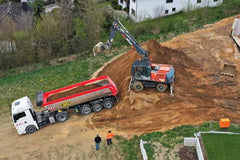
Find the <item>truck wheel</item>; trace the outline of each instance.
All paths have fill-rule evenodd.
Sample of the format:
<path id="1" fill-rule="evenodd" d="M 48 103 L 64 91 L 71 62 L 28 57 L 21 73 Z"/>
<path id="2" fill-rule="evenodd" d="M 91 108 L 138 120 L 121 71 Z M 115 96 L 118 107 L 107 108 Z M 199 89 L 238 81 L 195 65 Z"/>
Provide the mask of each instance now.
<path id="1" fill-rule="evenodd" d="M 168 85 L 167 84 L 159 83 L 158 83 L 156 87 L 156 88 L 159 92 L 163 92 L 167 90 L 166 89 L 168 88 Z"/>
<path id="2" fill-rule="evenodd" d="M 26 131 L 27 135 L 28 134 L 34 133 L 37 129 L 36 126 L 32 125 L 28 125 L 30 126 L 27 126 Z"/>
<path id="3" fill-rule="evenodd" d="M 103 108 L 102 104 L 98 103 L 95 103 L 95 105 L 94 103 L 92 107 L 94 112 L 100 112 Z"/>
<path id="4" fill-rule="evenodd" d="M 142 82 L 138 81 L 137 81 L 135 82 L 134 82 L 133 86 L 134 90 L 138 91 L 142 91 L 144 87 Z"/>
<path id="5" fill-rule="evenodd" d="M 113 103 L 112 98 L 107 98 L 103 101 L 103 105 L 105 109 L 109 109 L 113 107 L 114 105 L 114 101 Z"/>
<path id="6" fill-rule="evenodd" d="M 91 113 L 91 108 L 89 104 L 84 104 L 84 105 L 80 107 L 80 111 L 83 115 L 87 115 Z"/>
<path id="7" fill-rule="evenodd" d="M 61 112 L 60 112 L 56 114 L 56 120 L 59 122 L 63 122 L 67 120 L 68 118 L 68 113 L 65 111 Z"/>

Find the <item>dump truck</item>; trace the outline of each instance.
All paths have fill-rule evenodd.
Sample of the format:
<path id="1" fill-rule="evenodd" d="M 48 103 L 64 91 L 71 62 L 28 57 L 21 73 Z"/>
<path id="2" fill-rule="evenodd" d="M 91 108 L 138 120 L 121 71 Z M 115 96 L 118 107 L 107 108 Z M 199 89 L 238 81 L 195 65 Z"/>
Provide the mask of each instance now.
<path id="1" fill-rule="evenodd" d="M 149 58 L 150 52 L 149 52 L 142 47 L 128 31 L 119 20 L 115 20 L 112 26 L 111 26 L 109 39 L 105 43 L 101 42 L 94 46 L 93 49 L 94 54 L 97 55 L 94 51 L 109 50 L 113 44 L 113 40 L 117 32 L 119 32 L 123 37 L 131 46 L 132 48 L 136 50 L 138 54 L 140 54 L 142 58 L 141 60 L 137 60 L 132 64 L 132 68 L 131 72 L 132 76 L 131 78 L 130 87 L 134 89 L 136 91 L 140 91 L 144 89 L 144 87 L 151 87 L 156 88 L 159 92 L 163 92 L 170 88 L 170 95 L 173 95 L 173 86 L 175 77 L 175 73 L 174 68 L 172 65 L 168 64 L 160 64 L 152 63 L 152 62 Z"/>
<path id="2" fill-rule="evenodd" d="M 116 86 L 112 80 L 107 76 L 102 76 L 97 78 L 96 78 L 75 84 L 58 89 L 51 91 L 45 92 L 41 91 L 37 93 L 36 101 L 36 105 L 43 107 L 43 110 L 39 112 L 35 112 L 34 108 L 29 98 L 26 96 L 14 101 L 11 107 L 11 113 L 13 122 L 16 129 L 19 135 L 32 133 L 48 124 L 51 124 L 57 122 L 63 122 L 67 120 L 69 116 L 70 108 L 77 112 L 83 115 L 87 115 L 92 112 L 100 112 L 103 108 L 107 109 L 112 108 L 117 101 L 117 96 L 119 92 Z"/>

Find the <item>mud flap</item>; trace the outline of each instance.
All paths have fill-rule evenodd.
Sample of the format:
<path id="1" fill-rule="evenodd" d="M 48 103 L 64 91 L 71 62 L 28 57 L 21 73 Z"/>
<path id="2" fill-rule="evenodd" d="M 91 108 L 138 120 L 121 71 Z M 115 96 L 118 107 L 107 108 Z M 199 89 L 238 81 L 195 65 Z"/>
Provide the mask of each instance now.
<path id="1" fill-rule="evenodd" d="M 234 77 L 235 77 L 236 73 L 236 66 L 234 65 L 224 64 L 223 71 L 222 70 L 221 75 L 229 76 Z"/>

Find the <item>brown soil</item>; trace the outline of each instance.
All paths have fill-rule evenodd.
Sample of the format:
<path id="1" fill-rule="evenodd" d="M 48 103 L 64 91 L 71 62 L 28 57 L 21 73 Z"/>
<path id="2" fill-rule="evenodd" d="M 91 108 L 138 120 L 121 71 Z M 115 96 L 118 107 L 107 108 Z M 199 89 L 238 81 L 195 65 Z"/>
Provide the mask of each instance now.
<path id="1" fill-rule="evenodd" d="M 84 85 L 73 88 L 69 90 L 65 90 L 61 92 L 59 92 L 55 94 L 50 95 L 47 99 L 47 103 L 48 102 L 62 98 L 66 97 L 79 93 L 89 90 L 99 87 L 102 83 L 103 84 L 105 85 L 109 83 L 106 81 L 101 81 L 99 82 L 97 83 L 99 84 L 92 84 Z"/>
<path id="2" fill-rule="evenodd" d="M 157 92 L 155 88 L 149 88 L 139 93 L 133 91 L 128 89 L 131 72 L 131 66 L 134 61 L 141 58 L 134 50 L 130 50 L 122 56 L 106 66 L 98 75 L 108 75 L 116 84 L 120 90 L 119 103 L 113 109 L 99 113 L 92 118 L 92 127 L 107 126 L 113 126 L 122 131 L 132 131 L 138 134 L 145 132 L 150 132 L 158 130 L 163 131 L 184 124 L 200 124 L 211 119 L 217 121 L 221 118 L 227 117 L 236 122 L 240 122 L 239 118 L 240 108 L 239 101 L 240 85 L 238 77 L 234 78 L 219 75 L 223 67 L 224 63 L 233 64 L 239 66 L 240 60 L 234 57 L 240 52 L 235 49 L 235 44 L 229 35 L 231 31 L 231 26 L 234 18 L 229 18 L 217 23 L 206 29 L 203 29 L 196 32 L 179 36 L 170 41 L 160 44 L 156 40 L 151 40 L 142 44 L 143 47 L 151 53 L 150 55 L 154 63 L 170 64 L 174 66 L 176 74 L 174 93 L 174 97 L 169 97 L 169 92 L 161 93 Z M 239 67 L 236 69 L 239 71 Z"/>
<path id="3" fill-rule="evenodd" d="M 9 116 L 9 119 L 3 121 L 1 116 L 0 139 L 0 159 L 101 159 L 102 152 L 94 153 L 94 144 L 93 139 L 98 132 L 103 138 L 104 143 L 106 134 L 109 128 L 116 134 L 127 138 L 147 132 L 160 131 L 164 131 L 185 124 L 200 124 L 211 119 L 217 121 L 221 118 L 230 118 L 231 121 L 240 122 L 239 116 L 240 104 L 240 80 L 237 73 L 235 78 L 220 75 L 224 63 L 235 64 L 238 74 L 240 70 L 240 54 L 233 41 L 230 37 L 231 27 L 234 17 L 230 17 L 212 25 L 208 28 L 191 33 L 182 35 L 174 38 L 170 41 L 160 44 L 153 40 L 144 43 L 143 47 L 151 52 L 151 56 L 154 63 L 165 63 L 173 65 L 176 71 L 176 78 L 174 92 L 174 97 L 169 97 L 169 92 L 161 93 L 157 92 L 155 88 L 149 88 L 139 93 L 127 89 L 130 80 L 131 64 L 140 57 L 135 51 L 131 50 L 104 67 L 98 75 L 109 75 L 114 81 L 119 89 L 120 93 L 118 104 L 113 108 L 86 116 L 75 116 L 71 115 L 68 121 L 47 126 L 30 135 L 18 136 Z"/>
<path id="4" fill-rule="evenodd" d="M 181 160 L 198 160 L 197 154 L 196 152 L 196 148 L 194 147 L 188 147 L 184 146 L 180 148 L 178 153 Z"/>

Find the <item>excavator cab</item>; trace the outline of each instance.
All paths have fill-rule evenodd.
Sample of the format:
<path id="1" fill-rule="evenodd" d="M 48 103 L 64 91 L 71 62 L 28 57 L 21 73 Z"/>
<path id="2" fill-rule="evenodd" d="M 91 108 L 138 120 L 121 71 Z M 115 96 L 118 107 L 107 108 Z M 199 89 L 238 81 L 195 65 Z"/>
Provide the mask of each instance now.
<path id="1" fill-rule="evenodd" d="M 150 80 L 151 78 L 151 67 L 149 63 L 147 62 L 149 61 L 145 61 L 141 60 L 139 61 L 135 61 L 132 66 L 132 73 L 133 79 L 138 80 Z"/>

